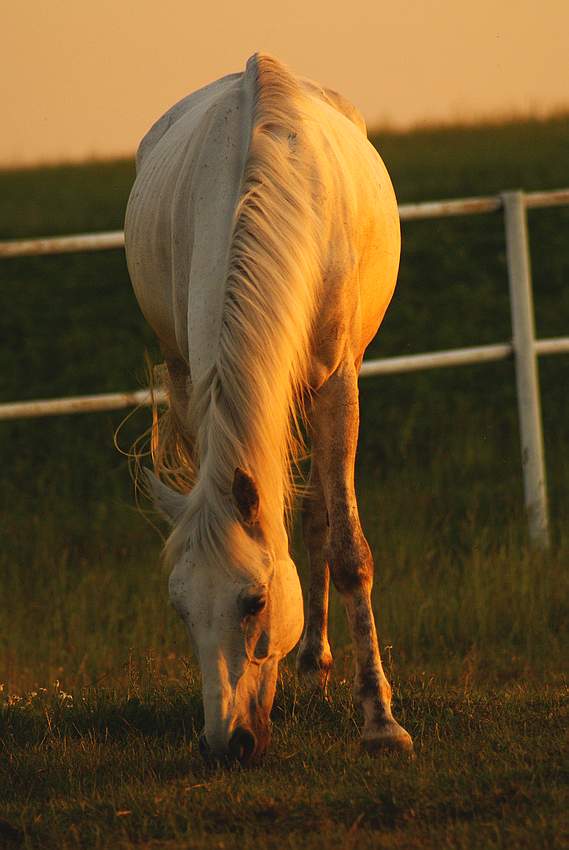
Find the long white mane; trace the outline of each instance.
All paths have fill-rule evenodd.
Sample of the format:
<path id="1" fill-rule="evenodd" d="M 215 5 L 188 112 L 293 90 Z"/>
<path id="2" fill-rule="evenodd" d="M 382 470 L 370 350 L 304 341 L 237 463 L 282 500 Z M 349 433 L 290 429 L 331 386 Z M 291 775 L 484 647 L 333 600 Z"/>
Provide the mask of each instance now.
<path id="1" fill-rule="evenodd" d="M 192 389 L 188 422 L 183 430 L 194 435 L 194 459 L 198 469 L 196 483 L 188 497 L 187 507 L 167 541 L 165 555 L 171 564 L 177 560 L 189 537 L 211 558 L 219 560 L 227 549 L 227 529 L 234 526 L 235 510 L 230 495 L 235 468 L 239 465 L 255 479 L 260 495 L 261 521 L 268 539 L 282 527 L 283 511 L 290 502 L 293 487 L 291 469 L 295 451 L 295 422 L 306 383 L 312 325 L 321 274 L 317 216 L 313 192 L 302 157 L 303 92 L 297 80 L 279 63 L 266 55 L 255 55 L 248 64 L 246 74 L 254 74 L 255 92 L 251 137 L 233 224 L 218 350 L 213 367 Z"/>

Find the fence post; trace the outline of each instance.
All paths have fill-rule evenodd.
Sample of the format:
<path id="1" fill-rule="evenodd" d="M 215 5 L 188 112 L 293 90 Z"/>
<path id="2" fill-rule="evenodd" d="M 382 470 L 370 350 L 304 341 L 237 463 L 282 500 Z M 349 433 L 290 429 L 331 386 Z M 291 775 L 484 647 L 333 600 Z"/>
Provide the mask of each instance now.
<path id="1" fill-rule="evenodd" d="M 539 382 L 535 344 L 535 328 L 525 201 L 521 190 L 502 193 L 504 210 L 511 313 L 515 362 L 525 504 L 528 517 L 530 540 L 541 548 L 549 548 L 549 529 Z"/>

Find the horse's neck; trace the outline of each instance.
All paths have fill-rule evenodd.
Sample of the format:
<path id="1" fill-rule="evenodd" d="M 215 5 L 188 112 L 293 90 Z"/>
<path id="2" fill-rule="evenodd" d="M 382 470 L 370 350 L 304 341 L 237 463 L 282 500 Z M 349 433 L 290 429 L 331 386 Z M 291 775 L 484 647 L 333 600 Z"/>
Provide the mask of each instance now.
<path id="1" fill-rule="evenodd" d="M 232 496 L 220 491 L 213 481 L 216 472 L 206 463 L 205 469 L 189 496 L 190 509 L 179 526 L 173 533 L 177 545 L 187 545 L 188 540 L 196 542 L 207 559 L 218 563 L 236 575 L 242 572 L 244 576 L 250 575 L 252 570 L 265 570 L 266 565 L 259 561 L 256 543 L 269 554 L 271 561 L 286 560 L 289 556 L 289 541 L 284 519 L 284 502 L 277 517 L 271 517 L 272 521 L 268 523 L 261 517 L 258 525 L 248 526 L 242 522 Z"/>
<path id="2" fill-rule="evenodd" d="M 235 468 L 240 467 L 255 479 L 260 495 L 260 518 L 270 539 L 282 537 L 284 511 L 290 504 L 292 489 L 289 465 L 297 452 L 296 429 L 292 423 L 307 377 L 312 322 L 321 275 L 321 250 L 319 226 L 313 203 L 313 194 L 300 149 L 294 147 L 303 101 L 298 83 L 282 66 L 265 56 L 247 67 L 255 86 L 254 128 L 240 186 L 241 196 L 235 212 L 215 357 L 206 376 L 194 390 L 199 454 L 204 480 L 216 499 L 230 497 Z"/>
<path id="3" fill-rule="evenodd" d="M 246 470 L 253 478 L 260 494 L 260 524 L 268 539 L 268 546 L 277 554 L 288 551 L 288 539 L 285 526 L 286 494 L 288 482 L 286 465 L 278 463 L 280 453 L 277 448 L 269 456 L 247 440 L 249 436 L 268 427 L 266 422 L 259 422 L 268 412 L 265 408 L 257 411 L 255 426 L 243 422 L 236 422 L 234 432 L 229 429 L 227 421 L 221 414 L 222 400 L 218 398 L 216 404 L 209 407 L 199 428 L 199 475 L 196 495 L 199 510 L 223 519 L 224 522 L 231 523 L 235 516 L 235 502 L 232 493 L 235 471 L 239 468 Z M 284 407 L 271 413 L 271 425 L 275 426 L 275 416 L 284 420 L 277 423 L 276 434 L 285 432 L 288 427 L 287 411 Z"/>

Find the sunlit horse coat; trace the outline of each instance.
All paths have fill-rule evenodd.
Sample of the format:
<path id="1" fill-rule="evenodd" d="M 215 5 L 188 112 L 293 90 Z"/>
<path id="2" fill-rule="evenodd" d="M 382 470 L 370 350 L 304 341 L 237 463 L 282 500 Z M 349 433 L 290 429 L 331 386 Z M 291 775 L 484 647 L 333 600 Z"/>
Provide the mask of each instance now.
<path id="1" fill-rule="evenodd" d="M 292 494 L 291 469 L 299 411 L 307 412 L 312 441 L 311 485 L 304 502 L 304 529 L 311 562 L 311 580 L 307 619 L 297 669 L 326 680 L 332 660 L 327 635 L 329 574 L 345 601 L 356 649 L 355 693 L 364 711 L 363 739 L 368 748 L 412 746 L 408 735 L 391 716 L 390 689 L 382 669 L 370 599 L 374 563 L 359 522 L 353 476 L 358 424 L 357 373 L 366 347 L 378 329 L 395 287 L 400 247 L 398 212 L 390 179 L 379 156 L 367 140 L 363 118 L 342 96 L 295 76 L 274 58 L 255 54 L 243 73 L 229 75 L 185 98 L 166 113 L 144 137 L 137 155 L 137 176 L 128 205 L 125 232 L 129 271 L 140 307 L 158 337 L 167 366 L 171 418 L 155 444 L 155 471 L 169 481 L 186 479 L 182 494 L 153 478 L 156 503 L 174 526 L 165 551 L 171 566 L 170 597 L 188 626 L 202 671 L 205 718 L 204 752 L 249 761 L 266 749 L 279 659 L 296 645 L 303 628 L 303 605 L 298 578 L 289 554 L 284 515 Z"/>

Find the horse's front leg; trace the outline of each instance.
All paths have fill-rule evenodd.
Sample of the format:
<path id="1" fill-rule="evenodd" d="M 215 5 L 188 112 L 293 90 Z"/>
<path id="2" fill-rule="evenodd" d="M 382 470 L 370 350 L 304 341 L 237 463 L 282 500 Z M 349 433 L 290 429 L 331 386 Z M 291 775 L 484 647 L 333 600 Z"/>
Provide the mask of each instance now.
<path id="1" fill-rule="evenodd" d="M 345 361 L 318 393 L 313 422 L 313 450 L 321 478 L 330 525 L 326 556 L 335 586 L 342 596 L 348 616 L 356 656 L 355 697 L 362 707 L 364 719 L 363 745 L 371 751 L 389 748 L 408 751 L 412 749 L 412 738 L 394 719 L 391 710 L 391 688 L 383 671 L 371 601 L 374 565 L 370 549 L 360 524 L 354 484 L 354 471 L 359 421 L 357 371 L 353 362 Z"/>

